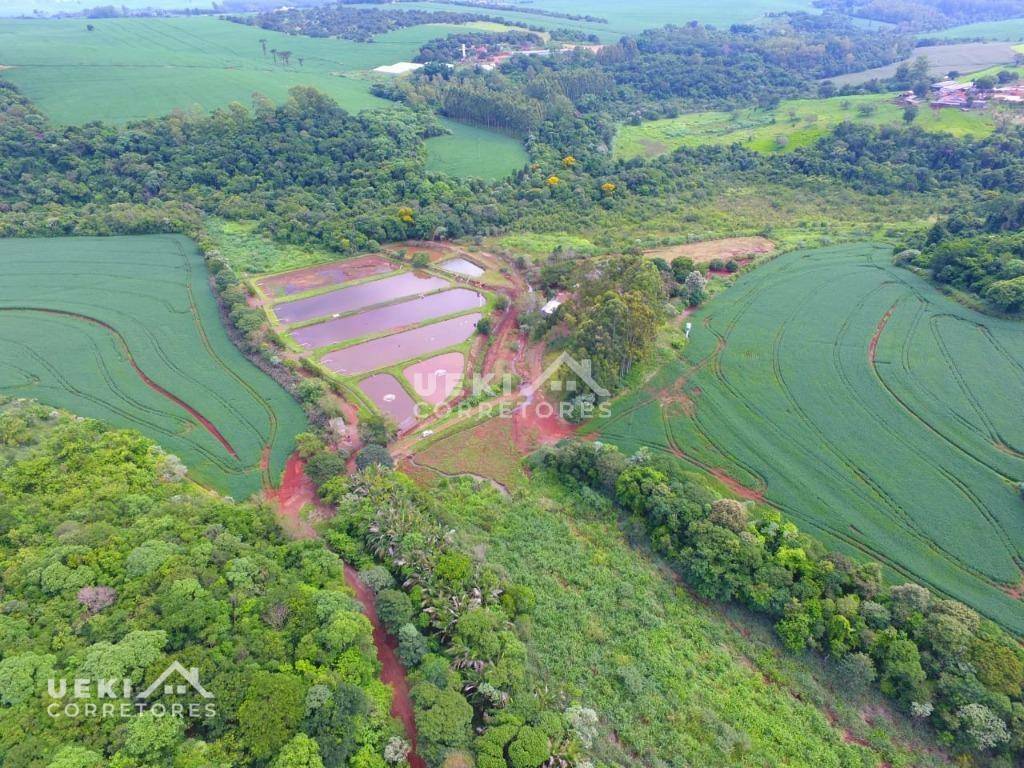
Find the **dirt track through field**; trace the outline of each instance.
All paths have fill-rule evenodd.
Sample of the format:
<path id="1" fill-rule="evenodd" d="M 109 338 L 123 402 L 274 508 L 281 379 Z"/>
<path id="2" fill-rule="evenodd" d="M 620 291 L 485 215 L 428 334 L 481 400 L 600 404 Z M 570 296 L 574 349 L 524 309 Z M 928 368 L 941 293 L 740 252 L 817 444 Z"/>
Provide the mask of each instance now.
<path id="1" fill-rule="evenodd" d="M 412 746 L 407 758 L 411 768 L 426 768 L 426 763 L 417 752 L 417 731 L 406 671 L 397 654 L 398 641 L 384 629 L 376 609 L 375 595 L 360 579 L 357 571 L 350 564 L 344 563 L 344 580 L 353 591 L 372 627 L 373 640 L 381 667 L 380 680 L 392 688 L 393 694 L 390 714 L 402 722 L 406 738 Z M 317 531 L 302 515 L 302 509 L 312 507 L 326 517 L 335 512 L 318 498 L 315 485 L 305 473 L 305 462 L 294 453 L 287 462 L 279 489 L 267 492 L 266 499 L 272 503 L 280 525 L 292 537 L 298 539 L 318 539 Z"/>
<path id="2" fill-rule="evenodd" d="M 226 450 L 234 458 L 239 459 L 238 454 L 227 439 L 210 420 L 205 417 L 196 409 L 157 383 L 143 371 L 136 362 L 126 341 L 119 331 L 104 321 L 83 314 L 60 310 L 28 307 L 3 307 L 0 311 L 12 311 L 33 312 L 66 317 L 99 326 L 112 334 L 121 348 L 127 361 L 142 381 L 151 389 L 182 408 L 201 424 Z"/>

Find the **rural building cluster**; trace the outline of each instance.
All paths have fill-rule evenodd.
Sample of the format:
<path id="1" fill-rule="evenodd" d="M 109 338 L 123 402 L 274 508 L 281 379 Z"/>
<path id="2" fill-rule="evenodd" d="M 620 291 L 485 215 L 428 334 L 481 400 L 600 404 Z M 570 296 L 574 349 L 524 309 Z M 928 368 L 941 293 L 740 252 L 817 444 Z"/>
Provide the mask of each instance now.
<path id="1" fill-rule="evenodd" d="M 965 110 L 986 108 L 990 102 L 999 102 L 1009 104 L 1017 104 L 1024 103 L 1024 84 L 1017 82 L 998 84 L 992 78 L 981 79 L 964 82 L 948 79 L 932 84 L 927 95 L 927 103 L 934 109 L 952 108 Z M 918 105 L 925 101 L 912 91 L 905 91 L 898 100 L 905 105 Z"/>

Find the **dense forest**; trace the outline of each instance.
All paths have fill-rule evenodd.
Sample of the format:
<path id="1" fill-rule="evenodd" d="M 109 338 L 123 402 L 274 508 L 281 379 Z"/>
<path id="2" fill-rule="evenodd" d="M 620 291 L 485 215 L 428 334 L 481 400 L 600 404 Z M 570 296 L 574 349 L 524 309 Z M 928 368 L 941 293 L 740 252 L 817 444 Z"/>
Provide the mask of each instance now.
<path id="1" fill-rule="evenodd" d="M 953 215 L 937 223 L 923 236 L 907 244 L 907 248 L 896 255 L 899 262 L 926 269 L 938 283 L 981 296 L 997 309 L 1015 313 L 1024 310 L 1024 218 L 1024 199 L 1010 194 L 979 205 L 977 210 Z"/>
<path id="2" fill-rule="evenodd" d="M 0 404 L 0 544 L 4 611 L 0 615 L 0 749 L 11 768 L 253 765 L 298 766 L 385 766 L 385 755 L 408 751 L 400 725 L 389 717 L 391 689 L 380 681 L 370 624 L 343 580 L 342 561 L 316 542 L 286 542 L 269 509 L 221 500 L 185 482 L 182 463 L 136 433 L 116 431 L 23 400 Z M 188 718 L 150 713 L 137 718 L 77 716 L 70 688 L 75 679 L 130 681 L 140 691 L 173 661 L 198 669 L 201 685 L 216 693 L 212 711 Z M 50 702 L 47 679 L 68 679 L 66 698 Z M 194 704 L 188 694 L 160 698 L 165 707 Z"/>
<path id="3" fill-rule="evenodd" d="M 525 25 L 511 23 L 499 16 L 483 16 L 477 13 L 450 11 L 432 11 L 352 8 L 343 3 L 319 6 L 304 9 L 288 8 L 253 15 L 229 16 L 227 20 L 289 34 L 299 34 L 312 37 L 338 37 L 363 42 L 371 42 L 376 35 L 399 29 L 427 24 L 462 24 L 481 21 L 518 26 Z M 529 24 L 529 30 L 544 31 L 539 27 Z"/>

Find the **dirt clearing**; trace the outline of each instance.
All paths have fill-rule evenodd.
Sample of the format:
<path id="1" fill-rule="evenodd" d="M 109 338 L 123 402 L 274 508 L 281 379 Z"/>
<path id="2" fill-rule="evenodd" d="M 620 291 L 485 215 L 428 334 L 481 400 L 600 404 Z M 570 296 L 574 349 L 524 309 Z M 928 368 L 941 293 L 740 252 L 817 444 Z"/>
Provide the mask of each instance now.
<path id="1" fill-rule="evenodd" d="M 737 259 L 774 252 L 776 246 L 765 237 L 755 236 L 753 237 L 740 237 L 711 240 L 681 245 L 662 247 L 645 251 L 645 255 L 652 257 L 659 257 L 670 263 L 679 258 L 688 258 L 698 265 L 717 259 Z"/>

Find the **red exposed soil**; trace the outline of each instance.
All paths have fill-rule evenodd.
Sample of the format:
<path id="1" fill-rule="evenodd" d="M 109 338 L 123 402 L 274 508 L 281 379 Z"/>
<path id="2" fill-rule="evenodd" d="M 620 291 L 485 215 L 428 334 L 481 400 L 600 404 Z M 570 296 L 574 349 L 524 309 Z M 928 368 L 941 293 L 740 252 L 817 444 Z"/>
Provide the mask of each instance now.
<path id="1" fill-rule="evenodd" d="M 26 307 L 4 307 L 3 311 L 19 310 L 37 312 L 68 317 L 86 322 L 103 328 L 114 335 L 122 349 L 129 364 L 140 378 L 149 388 L 173 402 L 187 412 L 201 424 L 225 449 L 232 457 L 237 459 L 238 455 L 227 439 L 210 420 L 203 416 L 200 412 L 178 397 L 157 383 L 141 370 L 134 358 L 126 341 L 119 331 L 104 321 L 82 314 L 61 310 Z"/>
<path id="2" fill-rule="evenodd" d="M 518 449 L 525 453 L 529 453 L 541 445 L 553 444 L 574 434 L 577 428 L 559 417 L 557 406 L 552 404 L 545 398 L 538 396 L 535 400 L 524 404 L 514 411 L 512 418 L 513 422 L 513 439 Z"/>
<path id="3" fill-rule="evenodd" d="M 1007 585 L 1002 587 L 1004 592 L 1016 600 L 1024 600 L 1024 574 L 1021 579 L 1016 585 Z"/>
<path id="4" fill-rule="evenodd" d="M 483 370 L 490 372 L 495 370 L 499 361 L 503 361 L 511 365 L 517 355 L 511 348 L 512 338 L 518 331 L 518 311 L 514 306 L 510 306 L 504 313 L 496 328 L 492 333 L 492 340 L 485 356 Z M 518 338 L 520 351 L 525 348 L 525 338 Z"/>
<path id="5" fill-rule="evenodd" d="M 406 671 L 397 656 L 398 641 L 386 632 L 381 623 L 375 605 L 375 595 L 359 578 L 354 568 L 345 564 L 345 578 L 348 585 L 355 593 L 373 627 L 373 639 L 382 669 L 380 677 L 383 682 L 391 687 L 393 691 L 391 714 L 403 723 L 407 737 L 411 744 L 412 749 L 407 758 L 411 768 L 426 768 L 426 763 L 417 753 L 417 733 L 409 687 L 406 675 Z"/>
<path id="6" fill-rule="evenodd" d="M 373 628 L 373 640 L 381 667 L 381 680 L 393 689 L 391 714 L 403 723 L 406 736 L 412 747 L 407 759 L 411 768 L 426 768 L 426 764 L 417 752 L 417 732 L 406 672 L 397 655 L 398 641 L 386 632 L 378 616 L 373 593 L 359 578 L 354 568 L 345 563 L 344 572 L 346 583 L 354 592 Z M 315 487 L 304 471 L 305 462 L 296 454 L 289 457 L 279 490 L 267 492 L 268 500 L 273 503 L 280 524 L 293 538 L 308 539 L 316 538 L 317 532 L 300 514 L 303 507 L 311 504 L 327 516 L 333 512 L 318 499 Z"/>
<path id="7" fill-rule="evenodd" d="M 742 257 L 770 253 L 776 248 L 772 242 L 762 237 L 736 237 L 704 241 L 696 243 L 665 247 L 644 251 L 647 256 L 664 258 L 668 263 L 678 258 L 689 258 L 696 264 L 703 264 L 716 259 L 728 260 L 733 259 L 739 261 Z"/>
<path id="8" fill-rule="evenodd" d="M 308 521 L 301 516 L 301 510 L 309 504 L 326 512 L 325 508 L 318 498 L 314 484 L 304 472 L 305 461 L 296 453 L 287 460 L 279 489 L 267 491 L 268 500 L 274 503 L 279 522 L 291 536 L 297 539 L 316 539 L 316 531 Z"/>
<path id="9" fill-rule="evenodd" d="M 153 390 L 170 400 L 186 411 L 202 425 L 214 438 L 218 440 L 231 456 L 237 459 L 238 455 L 227 439 L 216 427 L 213 423 L 191 406 L 155 382 L 139 368 L 132 356 L 128 352 L 128 361 L 143 382 Z"/>
<path id="10" fill-rule="evenodd" d="M 877 325 L 876 330 L 869 343 L 868 353 L 869 361 L 873 366 L 875 362 L 877 346 L 881 335 L 893 313 L 896 305 L 894 304 L 883 316 Z"/>
<path id="11" fill-rule="evenodd" d="M 757 491 L 749 488 L 743 485 L 737 480 L 718 468 L 708 468 L 707 470 L 718 480 L 724 484 L 733 494 L 745 499 L 758 502 L 763 503 L 765 499 L 763 492 Z"/>
<path id="12" fill-rule="evenodd" d="M 670 447 L 670 451 L 678 458 L 683 459 L 700 467 L 716 478 L 720 482 L 729 489 L 729 491 L 740 498 L 761 503 L 765 501 L 764 492 L 752 489 L 744 485 L 720 468 L 713 467 L 693 457 L 688 455 L 673 442 Z"/>

